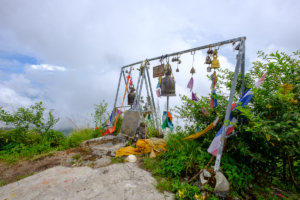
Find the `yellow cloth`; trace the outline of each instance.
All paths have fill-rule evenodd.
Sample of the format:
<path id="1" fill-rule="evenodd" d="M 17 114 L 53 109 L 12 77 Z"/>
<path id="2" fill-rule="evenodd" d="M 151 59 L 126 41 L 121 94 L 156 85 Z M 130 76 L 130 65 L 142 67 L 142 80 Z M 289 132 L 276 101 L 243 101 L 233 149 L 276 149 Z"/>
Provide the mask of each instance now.
<path id="1" fill-rule="evenodd" d="M 165 139 L 157 138 L 151 138 L 149 139 L 141 139 L 137 141 L 136 146 L 138 148 L 136 148 L 129 146 L 121 148 L 120 149 L 116 151 L 116 157 L 122 156 L 125 155 L 138 154 L 145 153 L 149 153 L 152 151 L 154 151 L 155 155 L 159 155 L 163 152 L 166 152 L 167 149 L 165 148 L 166 144 L 167 143 L 163 140 Z M 155 157 L 152 152 L 151 157 Z"/>
<path id="2" fill-rule="evenodd" d="M 206 133 L 213 128 L 214 128 L 214 122 L 212 122 L 209 126 L 204 129 L 204 130 L 194 134 L 182 139 L 183 140 L 193 140 L 202 136 Z"/>

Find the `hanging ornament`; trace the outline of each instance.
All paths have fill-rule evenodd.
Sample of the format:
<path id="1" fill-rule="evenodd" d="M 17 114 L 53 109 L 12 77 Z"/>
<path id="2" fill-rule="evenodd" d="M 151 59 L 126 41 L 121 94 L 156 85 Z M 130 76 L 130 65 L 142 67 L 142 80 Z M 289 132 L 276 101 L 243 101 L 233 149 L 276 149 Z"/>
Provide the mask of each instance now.
<path id="1" fill-rule="evenodd" d="M 180 55 L 177 55 L 177 67 L 176 72 L 179 72 L 178 65 L 179 64 L 181 64 L 181 60 L 179 59 Z"/>
<path id="2" fill-rule="evenodd" d="M 189 90 L 192 91 L 193 87 L 193 77 L 191 77 L 190 81 L 188 83 L 187 88 L 191 89 Z"/>
<path id="3" fill-rule="evenodd" d="M 195 72 L 195 70 L 193 66 L 194 62 L 194 60 L 195 50 L 191 52 L 191 55 L 193 55 L 193 59 L 192 68 L 190 71 L 191 74 L 193 75 Z"/>
<path id="4" fill-rule="evenodd" d="M 208 56 L 209 54 L 213 54 L 213 51 L 210 46 L 208 50 L 207 51 Z"/>
<path id="5" fill-rule="evenodd" d="M 211 64 L 211 59 L 209 55 L 207 55 L 206 59 L 204 64 Z"/>
<path id="6" fill-rule="evenodd" d="M 211 63 L 211 68 L 215 69 L 220 68 L 220 63 L 219 62 L 217 52 L 218 54 L 217 50 L 218 49 L 216 49 L 213 54 L 213 59 Z"/>
<path id="7" fill-rule="evenodd" d="M 129 73 L 127 69 L 126 69 L 125 73 Z"/>
<path id="8" fill-rule="evenodd" d="M 209 67 L 211 66 L 207 67 L 207 72 L 211 72 L 211 67 Z"/>

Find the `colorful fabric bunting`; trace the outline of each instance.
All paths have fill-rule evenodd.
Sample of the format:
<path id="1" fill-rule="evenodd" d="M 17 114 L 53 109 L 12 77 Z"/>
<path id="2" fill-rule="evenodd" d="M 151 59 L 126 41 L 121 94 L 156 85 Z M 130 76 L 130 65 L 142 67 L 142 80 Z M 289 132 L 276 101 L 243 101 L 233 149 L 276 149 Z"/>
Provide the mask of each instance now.
<path id="1" fill-rule="evenodd" d="M 218 150 L 220 144 L 221 136 L 224 125 L 223 125 L 213 140 L 208 150 L 209 153 L 215 156 L 217 156 Z M 252 90 L 250 87 L 250 89 L 246 91 L 240 99 L 237 104 L 233 104 L 231 110 L 232 111 L 236 109 L 240 102 L 241 104 L 241 106 L 244 107 L 249 103 L 253 96 L 253 92 L 250 90 Z M 230 118 L 230 123 L 227 130 L 226 135 L 228 135 L 233 131 L 235 126 L 234 123 L 237 122 L 237 119 L 231 115 Z M 267 75 L 268 71 L 262 76 L 262 78 L 254 84 L 257 88 L 259 88 L 265 77 Z"/>
<path id="2" fill-rule="evenodd" d="M 192 92 L 192 100 L 197 101 L 201 100 Z"/>
<path id="3" fill-rule="evenodd" d="M 169 127 L 171 131 L 173 130 L 174 126 L 172 123 L 173 117 L 172 118 L 172 113 L 168 111 L 164 111 L 163 114 L 162 119 L 163 123 L 162 125 L 162 129 L 166 129 L 164 128 Z"/>
<path id="4" fill-rule="evenodd" d="M 156 91 L 157 97 L 161 97 L 160 89 L 157 89 Z"/>
<path id="5" fill-rule="evenodd" d="M 190 81 L 188 83 L 187 88 L 191 89 L 189 90 L 192 91 L 193 87 L 193 77 L 191 77 Z"/>
<path id="6" fill-rule="evenodd" d="M 213 108 L 217 106 L 218 106 L 217 97 L 216 91 L 214 90 L 212 90 L 211 94 L 210 107 Z"/>

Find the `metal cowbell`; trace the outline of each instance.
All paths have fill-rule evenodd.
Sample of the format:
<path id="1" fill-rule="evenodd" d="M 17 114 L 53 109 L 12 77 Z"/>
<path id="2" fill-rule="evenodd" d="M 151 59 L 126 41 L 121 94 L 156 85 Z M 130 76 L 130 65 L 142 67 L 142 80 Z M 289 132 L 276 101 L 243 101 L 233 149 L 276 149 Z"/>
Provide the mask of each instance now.
<path id="1" fill-rule="evenodd" d="M 179 69 L 177 67 L 176 72 L 179 72 Z"/>
<path id="2" fill-rule="evenodd" d="M 171 76 L 171 69 L 169 68 L 168 67 L 165 73 L 165 77 L 162 78 L 161 83 L 161 96 L 176 96 L 175 89 L 175 81 Z"/>
<path id="3" fill-rule="evenodd" d="M 211 60 L 210 56 L 207 56 L 204 64 L 211 64 Z"/>
<path id="4" fill-rule="evenodd" d="M 213 59 L 211 63 L 211 68 L 215 69 L 220 68 L 220 64 L 218 58 L 217 51 L 215 50 L 213 54 Z"/>
<path id="5" fill-rule="evenodd" d="M 131 89 L 128 95 L 128 105 L 133 105 L 134 104 L 135 92 L 134 93 L 135 89 L 133 89 L 135 88 Z"/>
<path id="6" fill-rule="evenodd" d="M 192 69 L 191 68 L 190 72 L 192 75 L 195 73 L 195 70 L 193 66 Z"/>
<path id="7" fill-rule="evenodd" d="M 207 72 L 211 72 L 211 67 L 209 67 L 211 66 L 207 67 Z"/>

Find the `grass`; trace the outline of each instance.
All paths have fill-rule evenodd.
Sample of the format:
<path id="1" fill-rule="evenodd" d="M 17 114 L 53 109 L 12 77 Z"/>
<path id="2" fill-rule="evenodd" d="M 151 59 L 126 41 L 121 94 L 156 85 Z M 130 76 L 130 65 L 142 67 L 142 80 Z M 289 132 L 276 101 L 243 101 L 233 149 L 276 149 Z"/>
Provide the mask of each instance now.
<path id="1" fill-rule="evenodd" d="M 35 172 L 32 172 L 23 176 L 19 176 L 16 178 L 17 180 L 18 181 L 25 178 L 30 176 L 35 174 L 33 173 Z"/>
<path id="2" fill-rule="evenodd" d="M 78 160 L 81 156 L 80 154 L 75 154 L 77 155 L 72 156 L 73 161 L 74 160 Z"/>
<path id="3" fill-rule="evenodd" d="M 6 181 L 2 180 L 0 180 L 0 187 L 4 185 L 6 185 Z"/>
<path id="4" fill-rule="evenodd" d="M 125 159 L 121 157 L 113 157 L 111 161 L 113 163 L 124 163 L 125 161 Z"/>

